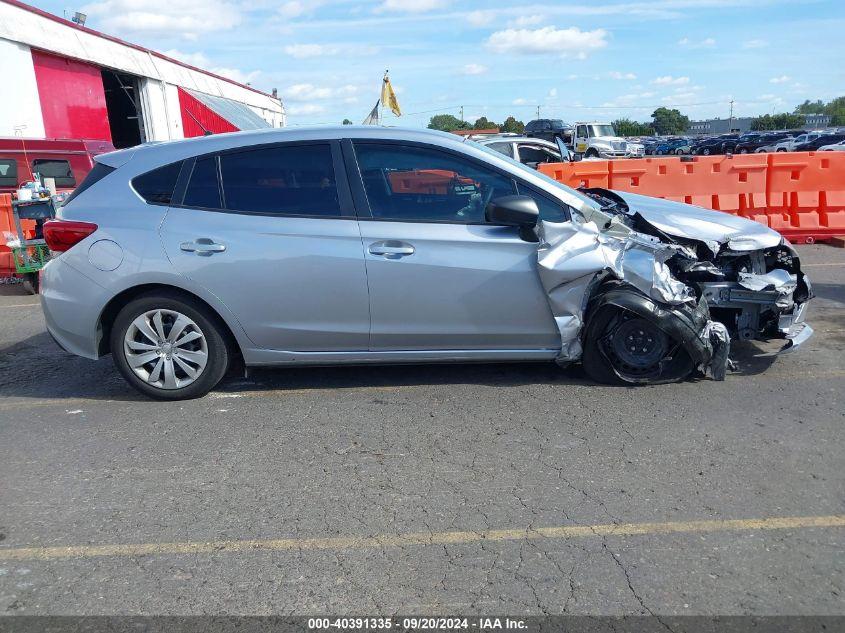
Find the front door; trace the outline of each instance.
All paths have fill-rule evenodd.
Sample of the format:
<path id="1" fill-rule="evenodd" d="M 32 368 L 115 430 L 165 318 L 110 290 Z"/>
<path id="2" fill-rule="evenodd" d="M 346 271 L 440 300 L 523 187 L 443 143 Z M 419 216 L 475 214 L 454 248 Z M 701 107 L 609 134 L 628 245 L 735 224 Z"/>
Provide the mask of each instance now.
<path id="1" fill-rule="evenodd" d="M 257 347 L 289 351 L 367 351 L 369 332 L 369 310 L 366 275 L 359 230 L 348 196 L 338 147 L 326 143 L 284 144 L 241 149 L 197 158 L 192 167 L 181 204 L 171 206 L 160 230 L 168 257 L 180 272 L 206 288 L 229 308 Z"/>
<path id="2" fill-rule="evenodd" d="M 559 348 L 560 338 L 536 271 L 537 245 L 520 239 L 516 228 L 486 224 L 483 211 L 491 198 L 516 193 L 514 180 L 466 157 L 426 146 L 362 141 L 354 145 L 370 217 L 360 219 L 370 296 L 371 322 L 370 350 L 377 351 L 406 350 L 530 350 Z"/>

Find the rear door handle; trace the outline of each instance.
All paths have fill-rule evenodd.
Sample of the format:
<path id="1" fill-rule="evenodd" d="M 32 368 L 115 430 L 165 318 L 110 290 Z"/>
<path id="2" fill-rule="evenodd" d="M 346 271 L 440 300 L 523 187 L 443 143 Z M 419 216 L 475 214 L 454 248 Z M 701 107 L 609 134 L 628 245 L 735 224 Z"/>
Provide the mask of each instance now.
<path id="1" fill-rule="evenodd" d="M 392 240 L 387 240 L 371 244 L 368 250 L 370 254 L 383 256 L 388 259 L 398 259 L 405 256 L 413 255 L 416 249 L 410 244 L 404 242 Z"/>
<path id="2" fill-rule="evenodd" d="M 225 244 L 217 243 L 208 238 L 199 238 L 193 242 L 184 242 L 180 244 L 180 250 L 188 252 L 194 252 L 199 255 L 204 256 L 209 256 L 214 253 L 224 252 L 226 248 Z"/>

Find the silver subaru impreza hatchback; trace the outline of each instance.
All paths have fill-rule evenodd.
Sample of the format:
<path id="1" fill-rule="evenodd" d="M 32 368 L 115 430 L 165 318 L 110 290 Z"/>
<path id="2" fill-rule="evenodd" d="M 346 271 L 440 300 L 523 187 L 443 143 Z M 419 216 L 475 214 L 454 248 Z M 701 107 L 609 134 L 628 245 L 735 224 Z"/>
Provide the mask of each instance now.
<path id="1" fill-rule="evenodd" d="M 753 221 L 688 205 L 604 189 L 573 190 L 480 145 L 440 132 L 387 128 L 344 127 L 243 132 L 143 146 L 98 156 L 93 170 L 43 231 L 54 257 L 41 272 L 41 298 L 49 332 L 63 349 L 94 360 L 110 352 L 118 369 L 132 386 L 153 398 L 178 399 L 201 396 L 214 388 L 231 366 L 512 361 L 580 362 L 588 376 L 600 382 L 629 384 L 677 381 L 696 374 L 724 378 L 732 340 L 785 338 L 784 350 L 794 348 L 813 334 L 803 318 L 812 292 L 794 250 L 779 234 Z"/>

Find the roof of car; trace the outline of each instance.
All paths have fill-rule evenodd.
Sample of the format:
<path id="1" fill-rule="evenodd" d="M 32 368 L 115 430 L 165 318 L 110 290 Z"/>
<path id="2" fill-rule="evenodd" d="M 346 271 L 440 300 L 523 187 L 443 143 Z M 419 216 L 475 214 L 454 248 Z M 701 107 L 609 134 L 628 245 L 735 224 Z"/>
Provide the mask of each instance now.
<path id="1" fill-rule="evenodd" d="M 509 143 L 517 142 L 521 143 L 523 142 L 539 144 L 545 145 L 551 147 L 558 148 L 555 144 L 540 138 L 523 136 L 517 136 L 497 136 L 481 139 L 472 139 L 476 142 L 485 145 L 494 143 L 511 142 Z"/>

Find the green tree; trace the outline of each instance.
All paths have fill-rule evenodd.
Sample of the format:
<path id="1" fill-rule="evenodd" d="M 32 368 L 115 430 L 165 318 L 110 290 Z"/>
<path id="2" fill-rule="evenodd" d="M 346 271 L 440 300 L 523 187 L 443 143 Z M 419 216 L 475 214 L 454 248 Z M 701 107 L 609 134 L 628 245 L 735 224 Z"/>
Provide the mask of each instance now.
<path id="1" fill-rule="evenodd" d="M 756 131 L 777 130 L 794 129 L 803 127 L 805 119 L 803 115 L 798 114 L 780 113 L 782 114 L 770 115 L 766 114 L 753 120 L 751 124 L 751 129 Z"/>
<path id="2" fill-rule="evenodd" d="M 470 124 L 450 114 L 440 114 L 432 117 L 431 118 L 427 128 L 448 132 L 463 129 L 471 129 Z"/>
<path id="3" fill-rule="evenodd" d="M 506 133 L 510 133 L 523 134 L 525 126 L 523 122 L 515 119 L 516 118 L 512 116 L 508 116 L 504 123 L 500 127 L 500 132 Z"/>
<path id="4" fill-rule="evenodd" d="M 652 115 L 653 121 L 652 126 L 655 132 L 660 135 L 677 134 L 681 134 L 687 130 L 689 123 L 689 118 L 676 109 L 668 109 L 664 107 L 660 107 L 655 110 Z"/>
<path id="5" fill-rule="evenodd" d="M 627 118 L 614 120 L 612 124 L 617 134 L 621 136 L 646 136 L 654 134 L 654 130 L 650 124 L 637 122 Z"/>
<path id="6" fill-rule="evenodd" d="M 345 117 L 342 123 L 344 125 L 353 125 L 353 123 L 350 119 L 346 118 Z"/>
<path id="7" fill-rule="evenodd" d="M 499 128 L 500 126 L 496 123 L 489 120 L 484 116 L 478 118 L 473 125 L 473 129 L 486 129 Z"/>
<path id="8" fill-rule="evenodd" d="M 794 109 L 794 114 L 825 114 L 825 103 L 821 100 L 817 100 L 813 102 L 806 100 Z"/>

